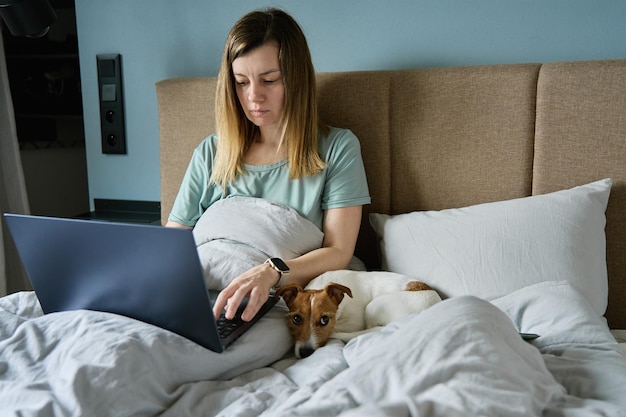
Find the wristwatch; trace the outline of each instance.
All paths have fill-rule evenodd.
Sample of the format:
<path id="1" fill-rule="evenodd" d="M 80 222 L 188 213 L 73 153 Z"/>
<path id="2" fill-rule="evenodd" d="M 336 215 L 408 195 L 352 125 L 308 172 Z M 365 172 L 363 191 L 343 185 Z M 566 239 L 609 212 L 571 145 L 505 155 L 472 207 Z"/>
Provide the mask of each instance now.
<path id="1" fill-rule="evenodd" d="M 273 289 L 277 289 L 281 287 L 284 282 L 284 278 L 289 274 L 290 270 L 286 263 L 282 259 L 275 257 L 266 259 L 265 263 L 269 264 L 273 269 L 279 272 L 280 276 L 279 281 L 274 285 Z"/>

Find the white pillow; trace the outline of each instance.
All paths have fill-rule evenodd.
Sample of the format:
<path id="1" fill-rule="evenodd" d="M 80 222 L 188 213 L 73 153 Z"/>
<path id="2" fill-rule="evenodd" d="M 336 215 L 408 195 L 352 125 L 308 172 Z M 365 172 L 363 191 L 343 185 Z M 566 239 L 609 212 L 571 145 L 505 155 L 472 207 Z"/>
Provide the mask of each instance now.
<path id="1" fill-rule="evenodd" d="M 612 183 L 610 178 L 585 185 L 552 193 L 455 209 L 436 211 L 415 212 L 393 216 L 371 213 L 370 221 L 380 241 L 382 269 L 411 276 L 428 283 L 444 297 L 463 295 L 474 295 L 487 300 L 492 300 L 532 284 L 547 281 L 567 281 L 586 297 L 598 315 L 605 314 L 608 300 L 608 282 L 606 264 L 605 213 Z"/>

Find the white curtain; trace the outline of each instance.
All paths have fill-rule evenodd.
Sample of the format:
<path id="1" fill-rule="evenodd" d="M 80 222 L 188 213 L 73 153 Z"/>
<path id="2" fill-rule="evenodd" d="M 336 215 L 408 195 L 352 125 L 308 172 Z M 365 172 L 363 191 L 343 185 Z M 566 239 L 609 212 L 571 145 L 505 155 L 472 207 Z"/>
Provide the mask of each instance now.
<path id="1" fill-rule="evenodd" d="M 15 213 L 29 213 L 29 207 L 16 132 L 14 113 L 9 85 L 2 33 L 0 29 L 0 213 L 10 212 Z M 17 254 L 3 220 L 0 220 L 0 296 L 17 291 L 29 288 Z"/>

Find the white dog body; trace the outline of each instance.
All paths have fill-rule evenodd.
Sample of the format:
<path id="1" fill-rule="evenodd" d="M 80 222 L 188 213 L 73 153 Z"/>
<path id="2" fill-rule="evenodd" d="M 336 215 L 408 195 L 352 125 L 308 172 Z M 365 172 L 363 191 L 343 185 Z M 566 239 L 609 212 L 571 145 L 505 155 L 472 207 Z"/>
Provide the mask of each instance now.
<path id="1" fill-rule="evenodd" d="M 337 321 L 332 337 L 346 341 L 361 334 L 377 329 L 399 318 L 411 313 L 417 313 L 442 300 L 435 290 L 406 291 L 407 284 L 417 279 L 396 273 L 380 271 L 363 271 L 339 270 L 325 273 L 315 278 L 307 285 L 305 289 L 321 289 L 331 282 L 347 286 L 352 292 L 352 297 L 345 296 L 337 309 Z"/>

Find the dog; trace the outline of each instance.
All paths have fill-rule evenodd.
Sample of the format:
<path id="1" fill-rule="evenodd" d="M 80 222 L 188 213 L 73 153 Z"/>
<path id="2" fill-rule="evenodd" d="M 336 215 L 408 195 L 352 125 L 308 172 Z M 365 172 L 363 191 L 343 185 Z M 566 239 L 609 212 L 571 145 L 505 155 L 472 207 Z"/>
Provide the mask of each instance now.
<path id="1" fill-rule="evenodd" d="M 330 338 L 336 338 L 346 342 L 356 336 L 378 329 L 392 321 L 411 313 L 419 312 L 441 300 L 437 292 L 425 283 L 404 275 L 388 272 L 371 272 L 344 270 L 326 272 L 312 280 L 304 289 L 294 283 L 280 288 L 276 294 L 284 300 L 289 310 L 286 316 L 287 325 L 295 342 L 295 357 L 300 358 L 308 357 L 317 349 L 325 345 Z"/>

